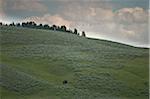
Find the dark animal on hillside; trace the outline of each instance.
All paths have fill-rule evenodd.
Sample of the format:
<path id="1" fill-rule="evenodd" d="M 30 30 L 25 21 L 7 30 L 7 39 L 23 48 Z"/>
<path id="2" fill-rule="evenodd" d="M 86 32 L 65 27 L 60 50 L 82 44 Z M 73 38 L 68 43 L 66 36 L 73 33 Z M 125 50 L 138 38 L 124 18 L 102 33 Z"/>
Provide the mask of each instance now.
<path id="1" fill-rule="evenodd" d="M 64 79 L 63 84 L 67 84 L 68 82 L 69 81 L 65 80 Z"/>

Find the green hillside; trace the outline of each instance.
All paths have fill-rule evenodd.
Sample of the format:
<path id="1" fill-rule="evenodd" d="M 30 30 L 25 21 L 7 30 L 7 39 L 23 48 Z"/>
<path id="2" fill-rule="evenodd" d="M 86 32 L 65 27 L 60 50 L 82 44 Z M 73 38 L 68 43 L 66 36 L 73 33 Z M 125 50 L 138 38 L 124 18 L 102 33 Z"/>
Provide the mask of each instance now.
<path id="1" fill-rule="evenodd" d="M 0 55 L 1 60 L 0 63 L 0 68 L 1 72 L 0 79 L 0 91 L 1 99 L 148 99 L 149 91 L 149 78 L 149 49 L 143 48 L 137 48 L 117 43 L 107 41 L 103 40 L 99 40 L 89 39 L 84 37 L 80 37 L 76 35 L 62 32 L 46 30 L 12 27 L 8 27 L 2 26 L 0 29 L 0 44 L 1 42 Z M 69 83 L 63 84 L 64 79 Z"/>

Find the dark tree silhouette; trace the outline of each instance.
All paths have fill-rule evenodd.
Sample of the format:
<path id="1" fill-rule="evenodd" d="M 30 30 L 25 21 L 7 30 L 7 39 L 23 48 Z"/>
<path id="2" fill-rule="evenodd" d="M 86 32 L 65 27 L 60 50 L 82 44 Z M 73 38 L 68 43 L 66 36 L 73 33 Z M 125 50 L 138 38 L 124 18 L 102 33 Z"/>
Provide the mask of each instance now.
<path id="1" fill-rule="evenodd" d="M 41 27 L 43 27 L 43 25 L 41 24 L 38 25 Z"/>
<path id="2" fill-rule="evenodd" d="M 85 37 L 86 37 L 86 35 L 84 31 L 82 31 L 82 36 Z"/>
<path id="3" fill-rule="evenodd" d="M 45 24 L 44 27 L 44 29 L 49 29 L 50 28 L 48 24 Z"/>
<path id="4" fill-rule="evenodd" d="M 61 27 L 60 26 L 56 26 L 56 30 L 58 31 L 62 31 Z"/>
<path id="5" fill-rule="evenodd" d="M 10 26 L 15 26 L 15 23 L 14 22 L 9 25 Z"/>
<path id="6" fill-rule="evenodd" d="M 57 26 L 56 25 L 52 25 L 52 30 L 56 30 L 57 28 Z"/>
<path id="7" fill-rule="evenodd" d="M 22 27 L 35 28 L 37 28 L 37 26 L 35 22 L 31 21 L 29 22 L 24 22 L 22 23 Z M 19 22 L 18 25 L 20 24 Z"/>
<path id="8" fill-rule="evenodd" d="M 77 34 L 78 32 L 76 28 L 74 30 L 74 34 Z"/>
<path id="9" fill-rule="evenodd" d="M 28 23 L 29 27 L 32 28 L 33 27 L 35 23 L 31 21 L 31 22 Z"/>
<path id="10" fill-rule="evenodd" d="M 64 25 L 62 26 L 61 27 L 61 31 L 67 32 L 66 31 L 66 26 Z"/>
<path id="11" fill-rule="evenodd" d="M 4 23 L 0 22 L 0 26 L 4 25 L 2 24 Z"/>
<path id="12" fill-rule="evenodd" d="M 22 25 L 19 23 L 17 23 L 16 26 L 19 27 Z"/>
<path id="13" fill-rule="evenodd" d="M 43 29 L 43 25 L 41 24 L 40 24 L 36 27 L 39 29 Z"/>
<path id="14" fill-rule="evenodd" d="M 37 25 L 34 21 L 33 26 L 35 28 L 37 28 Z"/>
<path id="15" fill-rule="evenodd" d="M 24 21 L 22 24 L 22 27 L 26 27 L 26 23 Z"/>
<path id="16" fill-rule="evenodd" d="M 0 26 L 4 25 L 5 26 L 9 26 L 24 27 L 28 28 L 43 29 L 47 29 L 52 30 L 61 31 L 74 34 L 79 35 L 81 34 L 77 32 L 79 31 L 75 28 L 73 32 L 71 29 L 66 29 L 68 28 L 64 25 L 60 26 L 62 27 L 55 25 L 50 26 L 47 24 L 43 24 L 45 25 L 41 24 L 37 25 L 34 21 L 30 21 L 28 22 L 17 23 L 15 24 L 14 22 L 10 24 L 4 24 L 1 22 L 0 21 Z M 84 31 L 83 31 L 81 35 L 82 36 L 84 36 L 85 38 L 86 35 Z"/>
<path id="17" fill-rule="evenodd" d="M 66 30 L 66 32 L 71 33 L 73 33 L 72 30 L 68 29 L 70 30 Z"/>
<path id="18" fill-rule="evenodd" d="M 27 27 L 32 28 L 36 28 L 36 23 L 32 21 L 28 22 L 27 23 Z"/>

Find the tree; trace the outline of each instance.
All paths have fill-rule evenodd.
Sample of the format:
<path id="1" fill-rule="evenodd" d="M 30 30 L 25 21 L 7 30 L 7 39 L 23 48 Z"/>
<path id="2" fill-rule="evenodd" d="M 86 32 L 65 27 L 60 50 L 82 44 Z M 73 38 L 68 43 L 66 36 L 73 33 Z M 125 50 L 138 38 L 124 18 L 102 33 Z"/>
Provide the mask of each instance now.
<path id="1" fill-rule="evenodd" d="M 50 28 L 48 24 L 45 24 L 44 27 L 44 29 L 49 29 Z"/>
<path id="2" fill-rule="evenodd" d="M 71 29 L 67 30 L 66 31 L 66 32 L 71 33 L 73 33 Z"/>
<path id="3" fill-rule="evenodd" d="M 76 28 L 74 30 L 74 34 L 77 34 L 78 32 Z"/>
<path id="4" fill-rule="evenodd" d="M 30 27 L 30 22 L 27 22 L 26 25 L 26 27 Z"/>
<path id="5" fill-rule="evenodd" d="M 67 32 L 66 31 L 66 26 L 64 25 L 62 26 L 61 27 L 61 31 Z"/>
<path id="6" fill-rule="evenodd" d="M 24 21 L 22 24 L 22 27 L 26 27 L 26 23 Z"/>
<path id="7" fill-rule="evenodd" d="M 40 23 L 38 26 L 39 29 L 42 29 L 43 27 L 42 23 L 41 25 Z"/>
<path id="8" fill-rule="evenodd" d="M 32 22 L 27 22 L 28 27 L 31 28 L 33 27 L 33 22 L 31 21 Z"/>
<path id="9" fill-rule="evenodd" d="M 31 21 L 29 22 L 28 23 L 28 27 L 32 28 L 36 28 L 36 23 L 32 21 Z"/>
<path id="10" fill-rule="evenodd" d="M 82 36 L 85 37 L 86 37 L 86 35 L 84 31 L 82 31 Z"/>
<path id="11" fill-rule="evenodd" d="M 35 28 L 37 28 L 37 25 L 34 21 L 33 26 Z"/>
<path id="12" fill-rule="evenodd" d="M 56 25 L 52 25 L 52 30 L 56 30 L 57 28 L 57 26 Z"/>
<path id="13" fill-rule="evenodd" d="M 0 26 L 4 25 L 2 24 L 4 23 L 0 22 Z"/>
<path id="14" fill-rule="evenodd" d="M 28 22 L 29 27 L 31 27 L 33 23 L 31 20 L 30 22 Z"/>
<path id="15" fill-rule="evenodd" d="M 15 25 L 14 21 L 13 23 L 9 24 L 9 26 L 15 26 Z"/>
<path id="16" fill-rule="evenodd" d="M 21 26 L 20 23 L 17 23 L 16 26 L 19 27 Z"/>

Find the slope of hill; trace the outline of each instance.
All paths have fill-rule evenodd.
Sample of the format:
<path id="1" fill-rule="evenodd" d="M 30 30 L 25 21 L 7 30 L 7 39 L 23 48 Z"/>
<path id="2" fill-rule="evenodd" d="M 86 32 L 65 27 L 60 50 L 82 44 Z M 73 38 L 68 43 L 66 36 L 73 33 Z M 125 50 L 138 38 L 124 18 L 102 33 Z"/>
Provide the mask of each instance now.
<path id="1" fill-rule="evenodd" d="M 1 75 L 0 77 L 1 99 L 148 99 L 149 91 L 149 53 L 149 49 L 137 48 L 117 43 L 101 40 L 94 40 L 67 33 L 47 30 L 30 29 L 26 28 L 7 27 L 3 26 L 0 30 L 0 41 L 1 45 L 0 54 L 1 61 L 0 62 Z M 63 84 L 64 79 L 69 83 Z"/>

